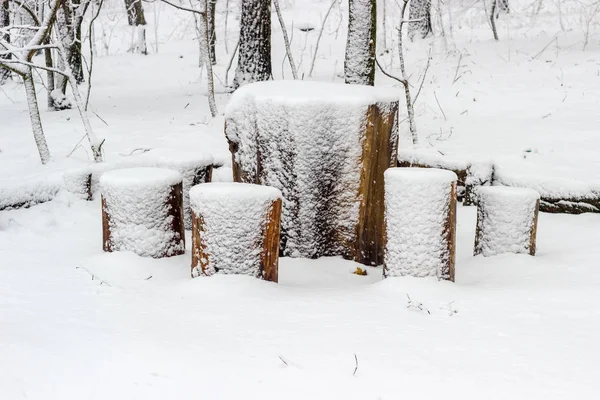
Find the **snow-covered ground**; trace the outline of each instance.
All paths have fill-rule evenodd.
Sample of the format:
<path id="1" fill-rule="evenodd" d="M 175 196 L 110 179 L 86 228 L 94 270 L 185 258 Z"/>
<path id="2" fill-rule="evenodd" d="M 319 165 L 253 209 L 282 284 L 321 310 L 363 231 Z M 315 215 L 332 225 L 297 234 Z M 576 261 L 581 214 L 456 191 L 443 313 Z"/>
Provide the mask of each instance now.
<path id="1" fill-rule="evenodd" d="M 476 209 L 459 207 L 456 283 L 403 278 L 381 280 L 381 269 L 368 268 L 368 277 L 353 275 L 356 264 L 338 259 L 281 259 L 279 285 L 241 277 L 190 278 L 190 254 L 162 260 L 144 259 L 129 253 L 102 254 L 100 205 L 61 192 L 56 200 L 27 209 L 0 212 L 0 399 L 235 399 L 239 398 L 282 399 L 438 399 L 533 399 L 596 398 L 600 356 L 600 215 L 539 215 L 538 256 L 510 255 L 472 258 Z M 421 144 L 458 157 L 493 159 L 508 174 L 521 178 L 595 187 L 600 180 L 600 48 L 598 18 L 591 24 L 590 40 L 584 52 L 581 2 L 563 1 L 562 30 L 554 3 L 547 2 L 536 16 L 534 2 L 519 0 L 512 3 L 513 11 L 499 20 L 500 42 L 493 41 L 481 4 L 464 1 L 443 5 L 451 13 L 453 32 L 450 38 L 448 12 L 445 16 L 447 37 L 407 45 L 406 58 L 416 91 L 431 47 L 432 60 L 416 108 Z M 97 25 L 96 43 L 100 56 L 95 59 L 91 105 L 95 134 L 105 139 L 106 160 L 113 161 L 139 148 L 179 148 L 211 153 L 218 160 L 231 163 L 221 118 L 211 119 L 199 70 L 192 17 L 162 4 L 146 3 L 150 56 L 127 54 L 128 34 L 121 2 L 110 0 Z M 42 168 L 33 140 L 21 84 L 9 83 L 0 88 L 0 192 L 18 184 L 57 179 L 67 167 L 79 165 L 91 158 L 84 142 L 66 159 L 84 133 L 75 111 L 41 113 L 54 161 Z M 323 0 L 287 0 L 282 3 L 300 73 L 307 77 L 321 22 L 331 2 Z M 339 81 L 343 68 L 346 2 L 334 8 L 319 47 L 313 80 Z M 217 100 L 221 112 L 229 99 L 223 84 L 229 58 L 224 49 L 224 13 L 218 13 Z M 398 64 L 392 26 L 399 16 L 395 6 L 388 0 L 388 53 L 380 56 L 381 65 L 397 75 Z M 273 18 L 273 70 L 276 79 L 291 78 L 278 25 Z M 230 53 L 236 44 L 236 12 L 230 12 L 227 39 Z M 410 146 L 406 124 L 401 125 L 401 149 Z M 378 73 L 377 84 L 388 86 L 396 83 Z M 42 103 L 46 95 L 40 83 L 38 96 Z"/>

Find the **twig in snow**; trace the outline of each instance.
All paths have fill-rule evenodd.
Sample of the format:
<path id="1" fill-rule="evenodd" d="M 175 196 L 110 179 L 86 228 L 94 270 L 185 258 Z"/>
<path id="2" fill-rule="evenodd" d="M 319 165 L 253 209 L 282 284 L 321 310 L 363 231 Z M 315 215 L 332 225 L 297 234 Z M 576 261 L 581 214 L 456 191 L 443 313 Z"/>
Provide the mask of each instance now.
<path id="1" fill-rule="evenodd" d="M 537 54 L 532 57 L 532 60 L 534 60 L 540 56 L 551 44 L 557 40 L 559 33 L 558 33 L 548 42 Z"/>
<path id="2" fill-rule="evenodd" d="M 435 91 L 434 92 L 434 96 L 437 104 L 440 110 L 441 111 L 445 121 L 447 121 L 446 115 L 445 114 L 440 104 Z"/>
<path id="3" fill-rule="evenodd" d="M 94 111 L 92 109 L 92 113 L 98 118 L 107 126 L 109 126 L 109 124 L 101 117 Z"/>
<path id="4" fill-rule="evenodd" d="M 420 311 L 424 311 L 428 313 L 429 315 L 431 314 L 429 310 L 420 302 L 415 301 L 411 299 L 410 295 L 407 292 L 407 298 L 408 300 L 407 305 L 407 309 L 416 309 Z"/>
<path id="5" fill-rule="evenodd" d="M 426 76 L 428 70 L 430 65 L 431 57 L 431 48 L 430 46 L 428 57 L 426 66 L 424 71 L 422 80 L 418 90 L 414 98 L 412 103 L 413 105 L 414 106 L 417 100 L 423 86 Z"/>
<path id="6" fill-rule="evenodd" d="M 458 77 L 458 73 L 461 65 L 462 58 L 462 54 L 461 52 L 459 58 L 455 72 L 455 74 L 453 80 L 453 84 L 457 82 L 461 77 L 463 75 L 459 76 Z"/>
<path id="7" fill-rule="evenodd" d="M 450 301 L 452 302 L 449 302 L 447 307 L 445 308 L 439 308 L 445 311 L 447 311 L 449 316 L 452 316 L 458 313 L 458 310 L 453 307 L 453 305 L 454 301 Z"/>
<path id="8" fill-rule="evenodd" d="M 353 372 L 353 375 L 354 377 L 358 369 L 359 364 L 358 359 L 356 353 L 354 354 L 355 362 L 355 368 Z"/>
<path id="9" fill-rule="evenodd" d="M 288 364 L 285 360 L 284 360 L 282 356 L 278 356 L 279 359 L 284 363 L 287 368 Z"/>
<path id="10" fill-rule="evenodd" d="M 88 273 L 91 277 L 92 280 L 96 280 L 96 279 L 100 280 L 100 285 L 104 284 L 109 287 L 112 287 L 109 283 L 99 278 L 94 274 L 84 267 L 76 267 L 76 269 L 81 269 Z"/>

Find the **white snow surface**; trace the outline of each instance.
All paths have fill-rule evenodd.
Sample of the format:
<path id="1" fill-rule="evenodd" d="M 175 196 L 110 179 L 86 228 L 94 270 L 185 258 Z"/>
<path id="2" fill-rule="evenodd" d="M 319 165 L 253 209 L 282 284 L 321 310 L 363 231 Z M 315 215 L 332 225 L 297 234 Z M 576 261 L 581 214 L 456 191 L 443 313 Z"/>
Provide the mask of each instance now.
<path id="1" fill-rule="evenodd" d="M 255 83 L 245 86 L 234 93 L 226 110 L 227 137 L 239 146 L 235 157 L 248 181 L 260 183 L 280 189 L 283 195 L 282 230 L 286 245 L 283 254 L 298 257 L 309 257 L 340 254 L 340 249 L 326 248 L 324 243 L 331 231 L 339 234 L 340 242 L 353 242 L 359 212 L 360 200 L 357 194 L 362 172 L 362 144 L 368 106 L 377 103 L 384 114 L 397 99 L 397 94 L 374 87 L 316 82 L 287 81 Z M 398 134 L 393 131 L 391 139 L 395 146 Z"/>
<path id="2" fill-rule="evenodd" d="M 350 274 L 360 265 L 337 258 L 280 259 L 279 285 L 243 276 L 214 276 L 210 279 L 190 279 L 190 254 L 162 259 L 142 258 L 130 252 L 103 253 L 99 197 L 90 203 L 61 190 L 64 170 L 88 165 L 91 155 L 81 124 L 76 110 L 46 111 L 44 86 L 36 81 L 42 121 L 53 161 L 42 167 L 33 139 L 23 86 L 17 79 L 0 86 L 0 203 L 9 196 L 16 201 L 55 197 L 53 201 L 25 209 L 0 211 L 0 400 L 229 399 L 256 398 L 263 400 L 347 399 L 543 400 L 596 399 L 600 361 L 600 280 L 598 236 L 600 214 L 562 215 L 540 213 L 536 256 L 506 254 L 490 257 L 472 257 L 476 222 L 476 207 L 458 207 L 456 283 L 406 277 L 381 280 L 381 268 L 366 267 L 368 276 Z M 510 0 L 511 13 L 498 16 L 499 41 L 493 41 L 483 3 L 462 0 L 439 3 L 446 36 L 439 36 L 438 2 L 433 17 L 434 38 L 405 43 L 405 59 L 414 94 L 420 84 L 431 48 L 431 61 L 415 110 L 420 141 L 430 152 L 470 162 L 475 158 L 492 159 L 502 182 L 534 188 L 543 196 L 581 194 L 599 186 L 600 31 L 596 19 L 591 21 L 588 46 L 584 49 L 583 15 L 594 1 L 567 0 L 544 2 Z M 223 116 L 210 119 L 206 95 L 206 79 L 199 74 L 194 16 L 161 2 L 145 2 L 149 56 L 127 53 L 132 38 L 121 0 L 106 0 L 94 25 L 96 54 L 89 110 L 93 129 L 105 142 L 102 149 L 108 164 L 127 159 L 134 149 L 171 148 L 184 151 L 209 153 L 225 164 L 212 177 L 231 181 L 230 154 L 223 132 Z M 307 80 L 316 43 L 331 0 L 280 0 L 300 76 Z M 316 81 L 342 81 L 348 2 L 340 1 L 333 6 L 319 43 L 313 77 Z M 239 35 L 236 1 L 226 15 L 223 1 L 217 1 L 217 33 L 216 98 L 221 113 L 231 96 L 224 86 L 227 65 Z M 377 58 L 385 69 L 398 77 L 397 6 L 387 1 L 387 35 L 378 26 Z M 276 80 L 291 78 L 278 22 L 272 19 L 273 75 Z M 403 101 L 400 106 L 401 151 L 412 149 Z M 401 85 L 377 71 L 376 86 L 401 91 Z M 83 24 L 83 37 L 88 38 L 89 11 Z M 43 66 L 43 55 L 33 61 Z M 87 59 L 87 38 L 82 45 Z"/>
<path id="3" fill-rule="evenodd" d="M 175 232 L 172 227 L 173 219 L 169 202 L 173 186 L 181 183 L 182 179 L 180 173 L 174 170 L 155 168 L 130 168 L 106 172 L 100 179 L 100 186 L 108 215 L 113 251 L 131 251 L 141 256 L 148 257 L 157 257 L 164 254 L 172 255 L 184 248 L 184 238 L 179 237 L 179 232 Z"/>
<path id="4" fill-rule="evenodd" d="M 387 277 L 402 276 L 448 278 L 448 271 L 444 268 L 451 256 L 449 252 L 444 230 L 448 216 L 451 198 L 451 190 L 457 179 L 456 174 L 450 171 L 431 168 L 390 168 L 384 173 L 385 189 L 385 214 L 386 244 L 384 258 Z"/>
<path id="5" fill-rule="evenodd" d="M 202 229 L 198 233 L 201 245 L 208 255 L 208 267 L 202 272 L 197 265 L 192 272 L 194 276 L 204 275 L 225 274 L 239 274 L 260 277 L 260 265 L 263 248 L 263 231 L 268 219 L 269 209 L 277 199 L 281 199 L 281 192 L 275 188 L 258 185 L 239 183 L 207 183 L 195 186 L 190 191 L 190 199 L 193 212 L 196 216 L 201 217 L 203 222 Z"/>
<path id="6" fill-rule="evenodd" d="M 491 256 L 504 253 L 517 253 L 529 254 L 531 234 L 538 200 L 540 199 L 539 193 L 532 189 L 505 187 L 481 187 L 477 189 L 478 201 L 478 213 L 480 220 L 479 224 L 480 232 L 478 247 L 480 252 L 483 256 Z"/>

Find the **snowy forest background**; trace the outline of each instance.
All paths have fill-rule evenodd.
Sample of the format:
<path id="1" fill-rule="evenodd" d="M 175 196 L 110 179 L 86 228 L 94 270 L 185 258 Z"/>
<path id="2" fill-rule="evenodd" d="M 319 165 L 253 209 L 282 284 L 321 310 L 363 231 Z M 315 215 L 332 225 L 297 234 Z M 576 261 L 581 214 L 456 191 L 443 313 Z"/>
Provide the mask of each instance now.
<path id="1" fill-rule="evenodd" d="M 87 202 L 61 190 L 65 172 L 99 162 L 119 162 L 152 149 L 193 150 L 211 155 L 222 167 L 214 171 L 214 180 L 231 181 L 231 154 L 223 133 L 224 111 L 234 89 L 251 81 L 291 79 L 372 84 L 397 90 L 400 98 L 400 154 L 462 166 L 467 161 L 494 162 L 497 178 L 510 185 L 532 187 L 548 197 L 600 196 L 600 1 L 590 0 L 325 0 L 154 0 L 0 0 L 0 387 L 1 399 L 199 398 L 293 398 L 395 399 L 399 394 L 413 398 L 591 398 L 595 392 L 600 350 L 596 335 L 600 327 L 599 214 L 540 214 L 537 256 L 508 255 L 486 258 L 472 256 L 476 211 L 473 207 L 458 208 L 456 283 L 405 278 L 399 282 L 381 281 L 381 267 L 367 267 L 368 276 L 352 275 L 357 264 L 336 258 L 309 260 L 281 258 L 279 286 L 235 277 L 190 280 L 188 259 L 147 260 L 128 253 L 101 253 L 99 201 Z M 260 34 L 271 43 L 255 52 Z M 23 203 L 34 207 L 11 209 Z"/>

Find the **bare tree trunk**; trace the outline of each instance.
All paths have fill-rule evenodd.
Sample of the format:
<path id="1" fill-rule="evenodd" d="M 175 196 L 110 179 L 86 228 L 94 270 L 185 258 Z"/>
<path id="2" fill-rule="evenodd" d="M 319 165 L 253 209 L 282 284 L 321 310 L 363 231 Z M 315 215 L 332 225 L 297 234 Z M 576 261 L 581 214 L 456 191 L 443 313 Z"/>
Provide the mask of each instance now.
<path id="1" fill-rule="evenodd" d="M 270 10 L 271 0 L 244 0 L 241 5 L 240 36 L 240 41 L 238 63 L 234 80 L 234 88 L 253 82 L 269 80 L 272 74 L 271 53 L 271 14 Z"/>
<path id="2" fill-rule="evenodd" d="M 410 40 L 414 40 L 416 38 L 425 38 L 431 34 L 432 34 L 431 11 L 431 0 L 411 0 L 409 7 L 409 18 L 411 22 L 408 25 L 408 33 Z"/>
<path id="3" fill-rule="evenodd" d="M 3 27 L 9 26 L 10 24 L 9 4 L 8 0 L 0 0 L 0 28 Z M 0 85 L 7 79 L 11 77 L 11 71 L 0 66 Z M 9 43 L 10 43 L 10 34 L 7 33 L 3 35 L 2 39 Z M 0 57 L 6 60 L 11 59 L 11 54 L 0 56 Z"/>
<path id="4" fill-rule="evenodd" d="M 217 0 L 207 0 L 207 14 L 208 36 L 209 48 L 211 64 L 216 66 L 216 39 L 215 18 L 216 4 Z"/>
<path id="5" fill-rule="evenodd" d="M 279 22 L 281 27 L 284 40 L 285 50 L 286 48 L 286 54 L 290 64 L 292 75 L 294 79 L 298 79 L 298 75 L 296 66 L 292 55 L 290 43 L 287 32 L 286 26 L 282 16 L 281 11 L 278 0 L 272 0 L 275 7 Z"/>
<path id="6" fill-rule="evenodd" d="M 22 76 L 27 100 L 30 118 L 34 137 L 38 150 L 42 164 L 45 164 L 49 162 L 51 158 L 50 152 L 46 141 L 42 125 L 33 77 L 31 67 L 27 67 L 27 73 Z"/>
<path id="7" fill-rule="evenodd" d="M 493 0 L 490 15 L 490 21 L 493 34 L 495 40 L 498 41 L 499 39 L 498 35 L 495 21 L 496 19 L 496 11 L 498 3 L 498 0 Z"/>
<path id="8" fill-rule="evenodd" d="M 398 32 L 399 59 L 402 78 L 404 80 L 403 87 L 404 87 L 406 104 L 409 123 L 409 129 L 414 146 L 418 144 L 418 136 L 414 112 L 414 108 L 410 90 L 410 86 L 408 83 L 408 77 L 406 72 L 403 48 L 403 27 L 404 23 L 401 22 Z M 405 0 L 405 5 L 402 11 L 401 19 L 404 19 L 404 16 L 407 0 Z"/>
<path id="9" fill-rule="evenodd" d="M 374 85 L 375 71 L 376 31 L 376 0 L 349 0 L 349 22 L 344 67 L 345 83 L 352 84 Z"/>
<path id="10" fill-rule="evenodd" d="M 63 38 L 59 36 L 57 41 L 58 53 L 64 64 L 66 77 L 71 87 L 74 100 L 84 127 L 85 132 L 91 147 L 93 157 L 95 162 L 102 162 L 103 160 L 101 149 L 103 142 L 99 142 L 93 132 L 87 113 L 84 102 L 79 90 L 78 84 L 72 73 L 70 66 L 67 59 L 68 54 L 64 46 Z"/>
<path id="11" fill-rule="evenodd" d="M 208 7 L 212 0 L 204 0 L 204 4 L 206 12 L 198 15 L 197 21 L 199 30 L 200 50 L 200 57 L 202 65 L 206 65 L 207 75 L 207 93 L 210 111 L 213 118 L 218 115 L 214 91 L 214 78 L 212 65 L 213 65 L 210 55 L 210 31 L 209 24 L 210 14 L 208 11 Z M 193 15 L 196 19 L 196 14 Z"/>
<path id="12" fill-rule="evenodd" d="M 129 26 L 133 27 L 134 31 L 132 37 L 132 42 L 130 51 L 147 55 L 146 32 L 146 27 L 147 23 L 145 17 L 142 2 L 142 0 L 125 0 L 125 4 L 126 8 Z M 136 39 L 133 39 L 134 35 Z"/>

